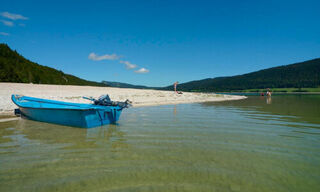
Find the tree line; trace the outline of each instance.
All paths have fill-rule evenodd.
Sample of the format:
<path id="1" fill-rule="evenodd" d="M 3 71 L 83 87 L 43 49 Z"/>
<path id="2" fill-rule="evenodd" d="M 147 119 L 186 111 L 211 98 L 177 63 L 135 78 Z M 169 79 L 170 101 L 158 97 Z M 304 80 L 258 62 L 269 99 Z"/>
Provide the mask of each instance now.
<path id="1" fill-rule="evenodd" d="M 31 83 L 38 84 L 46 84 L 69 85 L 79 85 L 102 86 L 106 86 L 105 84 L 92 81 L 88 81 L 77 77 L 72 75 L 66 74 L 62 71 L 35 63 L 28 60 L 15 51 L 11 50 L 9 46 L 5 44 L 0 44 L 0 81 L 3 82 Z"/>
<path id="2" fill-rule="evenodd" d="M 270 68 L 242 75 L 233 76 L 229 77 L 225 77 L 211 78 L 179 84 L 179 90 L 186 91 L 216 92 L 231 91 L 250 89 L 280 88 L 315 88 L 320 86 L 320 58 L 293 64 Z M 172 90 L 174 86 L 170 86 L 163 88 L 168 90 Z"/>

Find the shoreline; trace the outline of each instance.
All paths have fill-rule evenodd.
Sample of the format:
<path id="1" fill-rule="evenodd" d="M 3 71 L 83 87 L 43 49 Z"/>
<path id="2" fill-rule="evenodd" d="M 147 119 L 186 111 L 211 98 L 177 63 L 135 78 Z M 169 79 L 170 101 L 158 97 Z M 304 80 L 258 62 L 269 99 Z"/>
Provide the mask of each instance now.
<path id="1" fill-rule="evenodd" d="M 149 89 L 116 88 L 110 87 L 79 86 L 71 85 L 60 85 L 38 84 L 16 83 L 0 83 L 0 116 L 13 115 L 13 110 L 18 107 L 11 101 L 11 95 L 16 94 L 47 99 L 78 103 L 91 103 L 87 100 L 82 98 L 82 96 L 92 97 L 96 98 L 104 94 L 109 94 L 111 100 L 118 101 L 124 101 L 128 98 L 132 103 L 132 107 L 139 107 L 150 106 L 165 105 L 189 103 L 215 102 L 222 101 L 246 99 L 248 97 L 233 95 L 226 95 L 210 93 L 201 93 L 185 92 L 182 94 L 177 94 L 172 91 L 165 91 Z"/>
<path id="2" fill-rule="evenodd" d="M 320 95 L 320 92 L 272 92 L 272 95 Z M 218 92 L 215 94 L 236 95 L 253 96 L 259 96 L 261 92 Z"/>

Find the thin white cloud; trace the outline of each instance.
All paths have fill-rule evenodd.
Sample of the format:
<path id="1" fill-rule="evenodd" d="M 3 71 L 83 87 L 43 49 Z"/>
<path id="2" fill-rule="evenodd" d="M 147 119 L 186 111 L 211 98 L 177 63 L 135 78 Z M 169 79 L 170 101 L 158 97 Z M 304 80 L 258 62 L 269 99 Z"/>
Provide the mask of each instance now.
<path id="1" fill-rule="evenodd" d="M 7 12 L 3 12 L 2 11 L 1 16 L 12 20 L 28 20 L 28 18 L 23 16 L 19 14 L 15 14 Z"/>
<path id="2" fill-rule="evenodd" d="M 133 72 L 138 73 L 148 73 L 149 71 L 149 70 L 144 68 L 140 68 L 140 69 Z"/>
<path id="3" fill-rule="evenodd" d="M 11 35 L 10 34 L 5 32 L 0 32 L 0 35 L 7 36 Z"/>
<path id="4" fill-rule="evenodd" d="M 107 60 L 117 60 L 123 57 L 116 54 L 110 54 L 112 55 L 107 54 L 99 56 L 93 52 L 89 54 L 88 59 L 96 61 Z M 119 63 L 124 64 L 128 70 L 134 69 L 138 67 L 137 65 L 133 64 L 128 61 L 120 60 Z M 136 70 L 133 72 L 142 74 L 144 73 L 148 73 L 149 71 L 150 70 L 143 68 L 138 69 L 140 70 Z"/>
<path id="5" fill-rule="evenodd" d="M 119 62 L 123 64 L 125 64 L 127 69 L 133 69 L 137 67 L 137 65 L 133 64 L 128 61 L 124 61 L 120 60 Z"/>
<path id="6" fill-rule="evenodd" d="M 2 20 L 0 20 L 0 23 L 1 21 L 4 25 L 12 27 L 13 25 L 14 27 L 14 23 L 10 21 Z"/>
<path id="7" fill-rule="evenodd" d="M 94 53 L 90 53 L 88 57 L 88 59 L 96 61 L 107 60 L 116 60 L 120 58 L 121 57 L 115 54 L 108 55 L 108 54 L 100 56 L 99 56 Z"/>

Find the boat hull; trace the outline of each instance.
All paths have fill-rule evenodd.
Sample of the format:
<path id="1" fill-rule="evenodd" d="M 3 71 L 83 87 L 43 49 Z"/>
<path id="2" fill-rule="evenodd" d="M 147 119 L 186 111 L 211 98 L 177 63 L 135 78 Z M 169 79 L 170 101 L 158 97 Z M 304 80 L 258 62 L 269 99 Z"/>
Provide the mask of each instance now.
<path id="1" fill-rule="evenodd" d="M 50 109 L 46 109 L 24 108 L 19 108 L 22 117 L 27 119 L 44 122 L 76 127 L 89 128 L 110 124 L 116 123 L 120 117 L 121 111 L 112 112 L 109 110 L 72 110 Z"/>
<path id="2" fill-rule="evenodd" d="M 21 100 L 30 101 L 35 99 L 28 97 L 24 98 L 20 98 L 21 102 L 19 104 L 19 97 L 18 100 L 13 96 L 12 99 L 19 107 L 21 117 L 32 120 L 63 125 L 68 126 L 80 127 L 85 128 L 89 128 L 115 123 L 118 121 L 122 111 L 122 108 L 111 106 L 97 106 L 89 104 L 79 104 L 79 106 L 75 106 L 75 104 L 71 103 L 65 103 L 59 102 L 54 103 L 55 105 L 59 105 L 54 107 L 52 106 L 54 101 L 50 100 L 42 100 L 38 103 L 25 103 Z M 32 106 L 38 106 L 40 105 L 44 107 L 29 107 Z M 66 105 L 73 106 L 66 109 Z M 27 107 L 21 106 L 26 105 Z"/>

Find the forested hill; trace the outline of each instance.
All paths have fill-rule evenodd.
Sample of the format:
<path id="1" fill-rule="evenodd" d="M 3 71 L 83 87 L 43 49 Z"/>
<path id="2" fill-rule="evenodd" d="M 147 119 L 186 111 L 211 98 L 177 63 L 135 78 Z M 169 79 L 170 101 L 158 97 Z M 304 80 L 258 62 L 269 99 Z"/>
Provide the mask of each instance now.
<path id="1" fill-rule="evenodd" d="M 305 88 L 320 87 L 320 58 L 299 63 L 271 68 L 238 76 L 226 77 L 211 78 L 179 84 L 177 89 L 184 91 L 200 91 L 204 92 L 231 91 L 250 89 L 277 88 Z M 61 71 L 48 67 L 37 64 L 26 59 L 15 51 L 11 50 L 6 44 L 0 44 L 0 82 L 34 83 L 39 84 L 81 85 L 102 86 L 137 88 L 147 89 L 151 87 L 133 85 L 115 82 L 106 82 L 99 83 L 82 79 L 75 76 L 66 74 Z M 154 89 L 163 89 L 172 90 L 173 86 L 167 86 L 169 87 L 160 88 L 152 87 Z"/>
<path id="2" fill-rule="evenodd" d="M 186 91 L 201 91 L 205 92 L 220 91 L 232 91 L 248 89 L 278 88 L 311 88 L 320 86 L 320 58 L 307 61 L 283 66 L 275 67 L 254 72 L 242 75 L 227 77 L 210 78 L 196 81 L 193 81 L 181 84 L 178 85 L 179 90 Z M 172 91 L 173 86 L 169 86 L 163 89 L 171 89 Z"/>
<path id="3" fill-rule="evenodd" d="M 37 64 L 26 59 L 15 51 L 11 50 L 6 44 L 0 44 L 0 82 L 11 82 L 24 83 L 47 84 L 70 85 L 79 85 L 102 86 L 106 86 L 105 84 L 96 82 L 89 81 L 79 78 L 75 76 L 66 74 L 61 71 L 48 67 Z"/>

